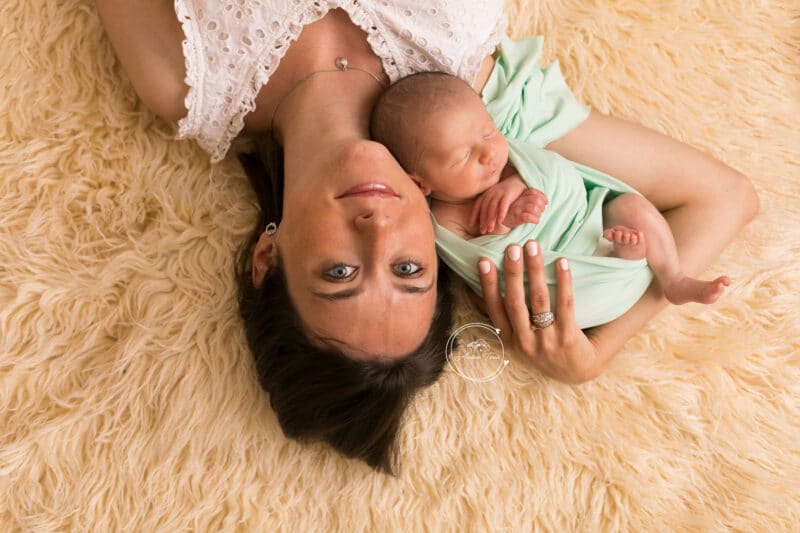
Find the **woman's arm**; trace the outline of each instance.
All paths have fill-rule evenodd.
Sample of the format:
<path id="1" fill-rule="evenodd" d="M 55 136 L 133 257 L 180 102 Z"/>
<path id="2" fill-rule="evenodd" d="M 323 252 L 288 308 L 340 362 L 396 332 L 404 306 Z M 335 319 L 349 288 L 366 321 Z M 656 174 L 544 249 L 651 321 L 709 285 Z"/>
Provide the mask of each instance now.
<path id="1" fill-rule="evenodd" d="M 740 173 L 694 148 L 636 124 L 593 112 L 582 125 L 547 147 L 572 160 L 605 172 L 629 184 L 641 192 L 663 212 L 673 232 L 684 271 L 689 275 L 697 275 L 710 265 L 735 236 L 758 213 L 758 198 L 750 181 Z M 529 323 L 527 307 L 517 299 L 501 301 L 497 289 L 496 271 L 493 267 L 489 272 L 480 275 L 488 314 L 499 328 L 503 323 L 508 330 L 508 340 L 546 374 L 561 380 L 576 383 L 592 379 L 601 373 L 628 339 L 667 304 L 658 286 L 654 283 L 639 301 L 620 318 L 581 334 L 568 325 L 575 320 L 570 316 L 544 344 L 535 342 L 538 338 L 523 330 L 523 324 Z M 516 293 L 522 292 L 522 275 L 508 278 L 508 267 L 521 271 L 525 267 L 506 264 L 507 296 L 509 283 L 519 284 Z M 559 293 L 572 294 L 570 288 L 559 285 Z M 529 266 L 528 276 L 539 274 Z"/>
<path id="2" fill-rule="evenodd" d="M 752 184 L 745 176 L 712 157 L 690 146 L 631 122 L 592 112 L 587 120 L 571 133 L 552 143 L 547 147 L 566 157 L 616 177 L 637 189 L 664 213 L 675 238 L 683 270 L 689 275 L 698 275 L 710 265 L 743 227 L 757 215 L 759 200 Z M 659 288 L 655 283 L 633 308 L 616 320 L 587 332 L 604 360 L 603 368 L 596 369 L 595 375 L 603 369 L 629 338 L 667 304 Z"/>
<path id="3" fill-rule="evenodd" d="M 182 49 L 183 32 L 174 10 L 174 2 L 170 0 L 150 0 L 134 2 L 127 0 L 97 0 L 97 9 L 104 29 L 124 70 L 141 100 L 154 113 L 168 120 L 176 121 L 186 115 L 184 100 L 189 88 L 184 84 L 185 67 Z"/>
<path id="4" fill-rule="evenodd" d="M 546 146 L 569 159 L 604 172 L 634 187 L 666 215 L 678 244 L 681 261 L 688 275 L 697 275 L 713 261 L 744 225 L 754 218 L 759 208 L 759 201 L 753 185 L 744 175 L 695 148 L 637 124 L 592 111 L 588 119 L 570 133 Z"/>

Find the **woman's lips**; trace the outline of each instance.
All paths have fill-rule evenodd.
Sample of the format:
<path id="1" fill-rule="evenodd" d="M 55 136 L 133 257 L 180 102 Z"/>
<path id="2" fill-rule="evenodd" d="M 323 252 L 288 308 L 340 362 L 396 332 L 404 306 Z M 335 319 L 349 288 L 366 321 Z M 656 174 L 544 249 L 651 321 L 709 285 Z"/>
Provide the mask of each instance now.
<path id="1" fill-rule="evenodd" d="M 400 197 L 392 188 L 385 184 L 380 182 L 364 182 L 348 189 L 334 198 L 338 199 L 356 196 L 371 196 L 394 197 Z"/>

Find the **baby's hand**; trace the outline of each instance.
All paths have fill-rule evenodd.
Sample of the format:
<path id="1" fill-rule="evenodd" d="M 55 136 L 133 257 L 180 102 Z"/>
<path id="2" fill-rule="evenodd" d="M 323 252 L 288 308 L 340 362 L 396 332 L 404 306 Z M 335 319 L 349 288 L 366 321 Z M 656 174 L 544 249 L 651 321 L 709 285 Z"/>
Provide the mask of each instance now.
<path id="1" fill-rule="evenodd" d="M 537 222 L 547 202 L 546 197 L 540 191 L 528 188 L 519 176 L 515 175 L 504 179 L 487 190 L 475 200 L 469 222 L 469 227 L 474 227 L 479 223 L 479 233 L 484 234 L 499 231 L 505 231 L 525 222 Z"/>
<path id="2" fill-rule="evenodd" d="M 508 227 L 512 228 L 524 223 L 539 223 L 541 215 L 547 205 L 548 201 L 544 193 L 536 189 L 526 189 L 510 206 L 506 217 L 503 223 Z"/>
<path id="3" fill-rule="evenodd" d="M 506 228 L 498 228 L 502 224 L 511 205 L 527 188 L 518 176 L 512 176 L 502 180 L 485 191 L 475 200 L 469 222 L 469 227 L 474 228 L 479 222 L 479 234 L 492 233 L 495 229 L 508 231 Z"/>

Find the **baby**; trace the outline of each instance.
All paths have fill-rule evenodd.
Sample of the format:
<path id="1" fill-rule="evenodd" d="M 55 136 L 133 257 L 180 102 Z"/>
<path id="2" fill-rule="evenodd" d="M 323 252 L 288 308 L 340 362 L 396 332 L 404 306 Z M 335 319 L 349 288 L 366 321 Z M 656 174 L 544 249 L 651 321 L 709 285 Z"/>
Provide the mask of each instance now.
<path id="1" fill-rule="evenodd" d="M 373 139 L 386 145 L 422 191 L 431 198 L 431 210 L 436 223 L 464 240 L 477 242 L 489 235 L 502 235 L 521 225 L 537 224 L 540 234 L 526 234 L 537 239 L 542 249 L 569 252 L 578 235 L 591 236 L 593 251 L 583 248 L 582 255 L 595 255 L 600 235 L 612 244 L 611 256 L 627 260 L 646 260 L 670 303 L 679 304 L 693 301 L 708 304 L 716 301 L 730 281 L 725 275 L 708 282 L 686 276 L 682 271 L 672 233 L 665 219 L 650 202 L 624 184 L 604 174 L 569 161 L 550 151 L 508 140 L 497 129 L 478 94 L 459 78 L 440 73 L 421 73 L 404 78 L 391 86 L 380 96 L 373 111 L 370 127 Z M 509 161 L 510 146 L 514 162 Z"/>

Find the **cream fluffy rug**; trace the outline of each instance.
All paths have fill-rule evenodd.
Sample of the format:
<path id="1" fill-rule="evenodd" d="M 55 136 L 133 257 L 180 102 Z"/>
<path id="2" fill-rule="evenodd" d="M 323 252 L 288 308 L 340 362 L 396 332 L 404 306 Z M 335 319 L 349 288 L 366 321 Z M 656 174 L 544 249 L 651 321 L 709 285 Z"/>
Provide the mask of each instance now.
<path id="1" fill-rule="evenodd" d="M 557 58 L 576 93 L 597 109 L 633 119 L 701 147 L 752 177 L 761 195 L 762 212 L 707 274 L 730 273 L 735 285 L 718 305 L 669 308 L 629 342 L 600 380 L 575 388 L 543 378 L 516 357 L 497 380 L 479 385 L 449 372 L 413 404 L 401 437 L 402 473 L 396 481 L 318 446 L 305 447 L 285 439 L 258 385 L 236 313 L 232 256 L 253 222 L 256 209 L 234 157 L 213 168 L 195 144 L 171 140 L 175 128 L 144 111 L 116 61 L 90 1 L 5 0 L 0 10 L 0 531 L 271 531 L 417 531 L 791 531 L 800 523 L 800 160 L 800 5 L 796 0 L 524 1 L 509 4 L 513 35 L 544 33 L 547 59 Z M 458 323 L 479 318 L 463 305 Z"/>

